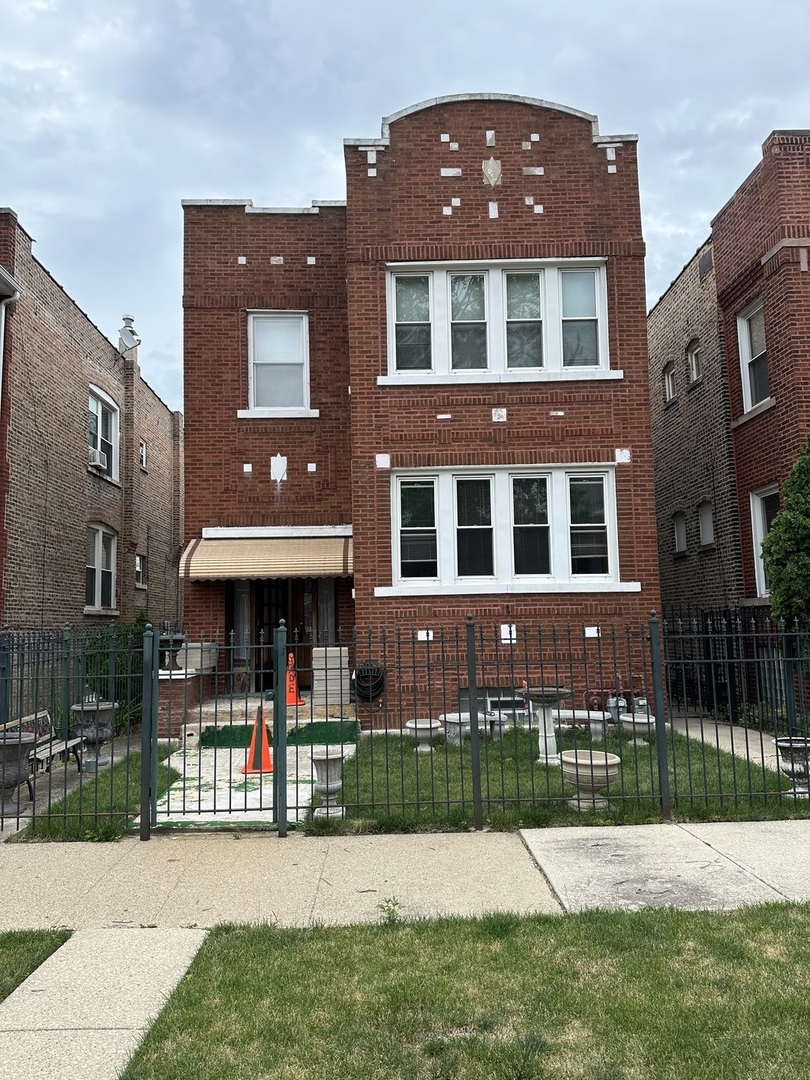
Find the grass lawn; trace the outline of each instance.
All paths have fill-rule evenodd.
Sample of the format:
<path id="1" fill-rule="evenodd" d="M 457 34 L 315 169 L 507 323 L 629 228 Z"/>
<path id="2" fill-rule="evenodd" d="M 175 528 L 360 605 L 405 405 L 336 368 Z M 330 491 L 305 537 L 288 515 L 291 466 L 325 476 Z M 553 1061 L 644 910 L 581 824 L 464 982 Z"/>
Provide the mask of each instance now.
<path id="1" fill-rule="evenodd" d="M 773 905 L 725 914 L 660 910 L 519 918 L 511 915 L 405 923 L 399 921 L 394 900 L 387 902 L 376 927 L 293 929 L 219 927 L 212 933 L 120 1080 L 308 1080 L 338 1076 L 342 1080 L 737 1080 L 806 1080 L 810 1058 L 810 1002 L 804 982 L 810 956 L 810 907 Z"/>
<path id="2" fill-rule="evenodd" d="M 312 827 L 324 830 L 342 828 L 384 831 L 438 827 L 465 828 L 472 824 L 472 770 L 469 743 L 460 748 L 437 738 L 433 754 L 414 753 L 414 739 L 389 732 L 360 739 L 356 756 L 345 763 L 342 800 L 346 810 L 346 822 L 314 822 Z M 611 807 L 605 812 L 581 812 L 566 805 L 575 790 L 563 782 L 560 769 L 537 765 L 538 733 L 516 729 L 507 733 L 502 741 L 480 740 L 484 821 L 494 828 L 610 822 L 632 824 L 661 820 L 655 745 L 637 746 L 623 732 L 610 732 L 606 744 L 593 746 L 619 754 L 623 761 L 618 779 L 610 786 Z M 670 731 L 668 735 L 669 778 L 673 809 L 679 820 L 715 820 L 793 817 L 810 815 L 808 802 L 779 794 L 792 786 L 787 778 L 752 761 L 746 761 Z M 559 749 L 589 748 L 588 736 L 567 734 L 559 738 Z"/>
<path id="3" fill-rule="evenodd" d="M 130 820 L 140 813 L 140 753 L 134 752 L 108 769 L 102 769 L 98 774 L 84 773 L 80 785 L 65 798 L 53 804 L 49 811 L 38 815 L 27 827 L 13 837 L 12 841 L 45 840 L 72 841 L 101 840 L 115 840 L 124 834 Z M 177 771 L 159 763 L 157 789 L 159 798 L 180 775 Z M 170 753 L 169 745 L 159 744 L 159 757 L 162 762 Z"/>
<path id="4" fill-rule="evenodd" d="M 18 986 L 49 956 L 71 936 L 71 930 L 52 930 L 50 931 L 24 931 L 0 932 L 0 1002 Z"/>

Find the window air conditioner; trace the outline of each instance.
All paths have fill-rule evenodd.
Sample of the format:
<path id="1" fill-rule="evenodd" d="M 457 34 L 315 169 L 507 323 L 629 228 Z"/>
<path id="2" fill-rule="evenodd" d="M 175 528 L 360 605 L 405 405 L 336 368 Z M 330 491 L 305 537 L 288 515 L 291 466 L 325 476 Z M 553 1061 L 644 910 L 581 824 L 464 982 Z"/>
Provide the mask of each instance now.
<path id="1" fill-rule="evenodd" d="M 96 468 L 105 469 L 107 468 L 107 455 L 103 452 L 90 447 L 88 450 L 89 460 L 89 465 Z"/>

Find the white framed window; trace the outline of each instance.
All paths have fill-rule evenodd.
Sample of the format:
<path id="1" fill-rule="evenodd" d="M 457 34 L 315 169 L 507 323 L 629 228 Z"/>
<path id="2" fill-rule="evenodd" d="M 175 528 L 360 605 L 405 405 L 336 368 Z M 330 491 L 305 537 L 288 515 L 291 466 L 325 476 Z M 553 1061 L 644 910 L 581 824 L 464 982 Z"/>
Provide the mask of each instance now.
<path id="1" fill-rule="evenodd" d="M 749 305 L 738 315 L 737 322 L 744 409 L 745 413 L 770 396 L 767 361 L 763 304 L 761 297 Z"/>
<path id="2" fill-rule="evenodd" d="M 685 512 L 679 511 L 673 515 L 674 550 L 676 554 L 685 552 L 687 548 L 686 517 Z"/>
<path id="3" fill-rule="evenodd" d="M 86 532 L 86 578 L 85 611 L 108 610 L 115 610 L 117 537 L 114 531 L 103 525 L 94 524 L 88 526 Z"/>
<path id="4" fill-rule="evenodd" d="M 714 510 L 713 503 L 708 500 L 703 500 L 698 507 L 698 513 L 700 544 L 703 546 L 714 544 L 715 540 L 714 515 Z"/>
<path id="5" fill-rule="evenodd" d="M 139 442 L 139 448 L 138 452 L 139 458 L 139 467 L 144 470 L 147 470 L 148 454 L 148 448 L 146 440 L 141 439 Z"/>
<path id="6" fill-rule="evenodd" d="M 135 557 L 134 574 L 134 579 L 136 588 L 147 589 L 147 560 L 145 556 L 136 553 Z"/>
<path id="7" fill-rule="evenodd" d="M 691 345 L 687 350 L 687 363 L 689 382 L 694 383 L 700 380 L 703 374 L 701 350 L 699 344 Z"/>
<path id="8" fill-rule="evenodd" d="M 670 363 L 664 368 L 663 375 L 664 401 L 667 403 L 674 400 L 676 396 L 676 384 L 675 367 L 674 363 Z"/>
<path id="9" fill-rule="evenodd" d="M 117 481 L 119 474 L 119 409 L 115 402 L 97 387 L 91 386 L 89 390 L 88 403 L 88 467 Z"/>
<path id="10" fill-rule="evenodd" d="M 309 326 L 307 312 L 281 311 L 248 311 L 249 408 L 237 412 L 238 417 L 317 417 L 319 412 L 310 408 Z"/>
<path id="11" fill-rule="evenodd" d="M 761 597 L 769 596 L 769 583 L 762 555 L 762 542 L 770 530 L 772 523 L 780 508 L 779 489 L 775 484 L 750 493 L 753 550 L 757 595 Z"/>
<path id="12" fill-rule="evenodd" d="M 444 383 L 565 379 L 622 378 L 622 372 L 609 370 L 606 273 L 604 261 L 535 262 L 516 260 L 504 263 L 412 264 L 389 264 L 387 276 L 388 342 L 388 372 L 377 380 L 382 385 L 435 382 Z"/>
<path id="13" fill-rule="evenodd" d="M 393 585 L 378 587 L 374 595 L 416 595 L 489 592 L 637 591 L 638 583 L 620 583 L 615 502 L 615 472 L 612 466 L 575 468 L 553 467 L 534 469 L 445 469 L 392 475 Z"/>

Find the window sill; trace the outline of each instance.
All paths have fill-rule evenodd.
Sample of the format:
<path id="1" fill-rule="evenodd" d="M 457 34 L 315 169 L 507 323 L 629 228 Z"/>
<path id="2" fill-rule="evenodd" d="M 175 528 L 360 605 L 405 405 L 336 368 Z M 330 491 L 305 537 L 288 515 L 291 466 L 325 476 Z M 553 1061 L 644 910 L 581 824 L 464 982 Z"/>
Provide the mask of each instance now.
<path id="1" fill-rule="evenodd" d="M 263 419 L 276 418 L 287 419 L 310 418 L 318 418 L 320 414 L 319 410 L 299 408 L 291 409 L 253 408 L 254 409 L 237 410 L 237 418 L 242 419 Z"/>
<path id="2" fill-rule="evenodd" d="M 664 401 L 664 409 L 667 410 L 677 405 L 678 401 L 678 396 L 676 395 Z"/>
<path id="3" fill-rule="evenodd" d="M 618 582 L 601 579 L 591 579 L 586 581 L 566 582 L 551 581 L 530 583 L 469 582 L 449 584 L 443 584 L 436 582 L 421 584 L 401 584 L 374 588 L 374 597 L 439 596 L 545 593 L 552 594 L 579 593 L 637 593 L 641 591 L 641 582 Z"/>
<path id="4" fill-rule="evenodd" d="M 673 552 L 673 560 L 675 561 L 685 559 L 689 553 L 687 549 Z"/>
<path id="5" fill-rule="evenodd" d="M 756 405 L 735 420 L 731 424 L 731 428 L 734 429 L 754 418 L 770 410 L 775 404 L 775 398 L 769 397 Z"/>
<path id="6" fill-rule="evenodd" d="M 136 582 L 135 584 L 135 588 L 136 590 L 147 591 L 148 587 L 149 586 L 145 584 L 141 584 Z"/>
<path id="7" fill-rule="evenodd" d="M 88 465 L 87 470 L 88 474 L 92 475 L 101 480 L 103 480 L 117 487 L 121 488 L 122 486 L 121 481 L 98 469 Z"/>
<path id="8" fill-rule="evenodd" d="M 704 382 L 704 378 L 702 375 L 696 379 L 690 381 L 687 386 L 687 392 L 690 392 L 698 387 L 702 386 Z"/>
<path id="9" fill-rule="evenodd" d="M 83 614 L 88 615 L 119 616 L 121 610 L 113 608 L 99 607 L 85 606 L 83 609 Z"/>
<path id="10" fill-rule="evenodd" d="M 429 372 L 401 372 L 377 377 L 377 386 L 418 386 L 529 383 L 564 382 L 615 380 L 622 380 L 624 376 L 623 370 L 591 369 L 573 369 L 567 370 L 520 372 L 504 372 L 470 371 L 436 374 Z"/>

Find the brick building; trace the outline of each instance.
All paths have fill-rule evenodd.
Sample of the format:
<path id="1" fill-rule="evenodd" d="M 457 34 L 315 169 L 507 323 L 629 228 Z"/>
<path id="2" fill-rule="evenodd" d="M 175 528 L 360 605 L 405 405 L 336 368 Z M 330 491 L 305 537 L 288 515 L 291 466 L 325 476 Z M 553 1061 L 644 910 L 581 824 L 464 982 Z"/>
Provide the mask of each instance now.
<path id="1" fill-rule="evenodd" d="M 118 350 L 84 314 L 32 254 L 32 242 L 12 210 L 0 208 L 0 354 L 2 358 L 0 438 L 4 450 L 0 476 L 0 607 L 3 622 L 13 629 L 108 624 L 114 619 L 132 623 L 141 611 L 156 625 L 180 622 L 182 597 L 176 574 L 183 532 L 182 503 L 183 416 L 169 410 L 139 375 L 136 341 L 128 316 Z"/>
<path id="2" fill-rule="evenodd" d="M 763 143 L 762 160 L 713 220 L 711 236 L 649 314 L 650 363 L 649 372 L 656 468 L 656 498 L 663 603 L 705 608 L 767 603 L 768 589 L 759 547 L 779 506 L 779 490 L 810 433 L 810 270 L 810 132 L 774 131 Z"/>
<path id="3" fill-rule="evenodd" d="M 449 626 L 471 613 L 488 622 L 640 620 L 659 602 L 648 394 L 644 271 L 635 136 L 601 136 L 594 116 L 537 100 L 503 95 L 460 95 L 417 104 L 383 120 L 382 137 L 344 140 L 347 200 L 299 209 L 257 208 L 249 200 L 185 201 L 186 548 L 181 563 L 187 628 L 192 634 L 224 628 L 247 646 L 284 616 L 301 640 L 331 639 L 342 628 Z"/>

